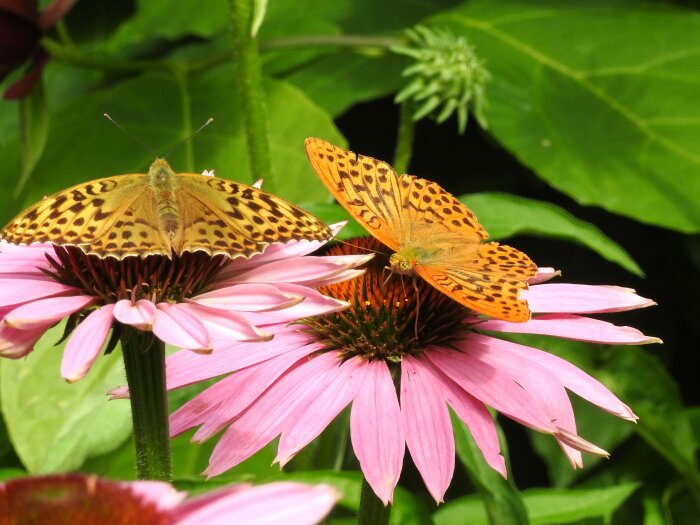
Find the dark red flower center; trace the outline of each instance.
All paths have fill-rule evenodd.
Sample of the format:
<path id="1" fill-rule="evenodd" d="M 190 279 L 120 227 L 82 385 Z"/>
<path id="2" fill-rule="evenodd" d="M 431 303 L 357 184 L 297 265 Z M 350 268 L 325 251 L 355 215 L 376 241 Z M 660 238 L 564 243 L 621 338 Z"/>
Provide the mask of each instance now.
<path id="1" fill-rule="evenodd" d="M 94 255 L 87 255 L 78 248 L 67 246 L 54 246 L 56 257 L 46 255 L 52 267 L 47 273 L 59 282 L 82 289 L 89 295 L 101 297 L 107 303 L 112 303 L 122 299 L 140 300 L 147 299 L 156 303 L 163 301 L 180 301 L 197 293 L 212 283 L 216 275 L 231 259 L 223 255 L 212 256 L 202 252 L 186 253 L 169 258 L 159 255 L 140 257 L 132 256 L 119 260 L 112 257 L 101 258 Z"/>
<path id="2" fill-rule="evenodd" d="M 368 263 L 366 273 L 358 278 L 320 288 L 323 294 L 352 303 L 350 308 L 338 313 L 305 320 L 304 324 L 310 326 L 319 339 L 330 349 L 340 350 L 346 359 L 359 354 L 370 359 L 384 359 L 391 362 L 399 362 L 403 355 L 417 353 L 430 344 L 448 344 L 465 331 L 464 321 L 470 315 L 470 311 L 432 287 L 416 276 L 392 274 L 388 268 L 391 251 L 373 238 L 355 238 L 344 244 L 337 244 L 325 249 L 325 255 L 344 255 L 365 253 L 369 251 L 380 252 Z"/>
<path id="3" fill-rule="evenodd" d="M 0 523 L 22 525 L 131 525 L 135 524 L 164 525 L 171 522 L 169 514 L 159 509 L 151 502 L 145 500 L 124 484 L 106 481 L 93 476 L 70 474 L 52 476 L 19 478 L 0 485 Z"/>

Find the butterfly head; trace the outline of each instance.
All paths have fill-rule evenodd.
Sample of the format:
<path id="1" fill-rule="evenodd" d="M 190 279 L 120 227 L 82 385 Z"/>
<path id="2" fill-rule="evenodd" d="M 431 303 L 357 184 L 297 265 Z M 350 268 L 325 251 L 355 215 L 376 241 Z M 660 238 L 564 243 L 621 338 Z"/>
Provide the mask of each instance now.
<path id="1" fill-rule="evenodd" d="M 396 273 L 405 275 L 414 273 L 413 269 L 418 259 L 417 254 L 413 253 L 413 250 L 405 249 L 390 255 L 389 262 L 391 270 Z"/>
<path id="2" fill-rule="evenodd" d="M 170 178 L 174 178 L 175 174 L 174 172 L 166 160 L 161 158 L 157 158 L 150 166 L 148 174 L 150 179 L 154 181 L 163 181 Z"/>

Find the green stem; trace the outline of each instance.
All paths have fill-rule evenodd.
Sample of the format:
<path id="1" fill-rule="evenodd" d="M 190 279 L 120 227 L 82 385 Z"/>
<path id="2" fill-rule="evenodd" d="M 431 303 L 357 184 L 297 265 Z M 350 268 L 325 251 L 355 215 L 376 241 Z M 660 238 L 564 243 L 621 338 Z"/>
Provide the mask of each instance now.
<path id="1" fill-rule="evenodd" d="M 251 35 L 252 5 L 252 0 L 230 0 L 229 4 L 233 35 L 233 55 L 236 72 L 235 76 L 239 98 L 242 106 L 245 125 L 248 149 L 253 180 L 265 178 L 266 191 L 274 191 L 274 184 L 270 151 L 267 114 L 260 62 L 258 52 L 257 43 Z"/>
<path id="2" fill-rule="evenodd" d="M 404 43 L 404 40 L 399 38 L 359 35 L 299 35 L 301 36 L 282 37 L 265 40 L 260 42 L 260 50 L 265 51 L 274 49 L 296 47 L 339 47 L 362 48 L 374 48 L 387 49 Z"/>
<path id="3" fill-rule="evenodd" d="M 121 339 L 131 404 L 138 478 L 148 480 L 161 480 L 170 481 L 171 477 L 170 448 L 167 401 L 165 377 L 165 345 L 151 333 L 124 326 Z"/>
<path id="4" fill-rule="evenodd" d="M 363 479 L 358 521 L 358 525 L 384 525 L 388 524 L 391 510 L 391 506 L 385 506 L 382 501 L 378 498 L 369 484 Z"/>
<path id="5" fill-rule="evenodd" d="M 415 122 L 413 118 L 413 105 L 411 101 L 407 100 L 400 105 L 400 111 L 397 141 L 393 166 L 398 174 L 406 173 L 408 169 L 412 153 L 415 131 Z"/>
<path id="6" fill-rule="evenodd" d="M 63 45 L 55 40 L 46 37 L 41 40 L 42 45 L 50 54 L 54 60 L 68 63 L 82 67 L 93 69 L 123 72 L 139 72 L 157 70 L 171 71 L 172 67 L 171 62 L 162 60 L 146 60 L 140 59 L 124 60 L 106 56 L 92 55 L 83 52 L 77 47 Z"/>

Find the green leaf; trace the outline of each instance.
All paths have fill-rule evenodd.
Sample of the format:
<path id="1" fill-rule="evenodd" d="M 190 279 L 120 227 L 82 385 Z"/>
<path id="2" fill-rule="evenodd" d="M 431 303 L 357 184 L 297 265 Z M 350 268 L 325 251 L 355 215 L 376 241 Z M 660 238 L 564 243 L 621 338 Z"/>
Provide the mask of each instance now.
<path id="1" fill-rule="evenodd" d="M 226 0 L 204 0 L 197 2 L 182 2 L 175 0 L 138 0 L 136 14 L 120 25 L 108 41 L 109 46 L 114 48 L 141 43 L 145 38 L 173 40 L 186 36 L 194 36 L 202 38 L 212 37 L 221 32 L 229 25 L 229 15 Z"/>
<path id="2" fill-rule="evenodd" d="M 555 354 L 573 363 L 598 379 L 633 409 L 639 420 L 633 429 L 682 476 L 689 490 L 700 497 L 700 474 L 695 457 L 697 444 L 688 414 L 684 410 L 678 386 L 658 359 L 639 347 L 631 346 L 617 346 L 601 347 L 578 342 L 539 336 L 509 336 L 508 338 Z M 579 430 L 585 438 L 589 430 L 581 426 Z"/>
<path id="3" fill-rule="evenodd" d="M 593 225 L 575 217 L 565 210 L 551 203 L 529 199 L 503 193 L 478 193 L 460 197 L 475 213 L 490 235 L 495 239 L 502 239 L 517 235 L 531 235 L 561 239 L 584 246 L 594 251 L 606 259 L 619 265 L 628 271 L 640 276 L 644 275 L 643 271 L 623 248 Z"/>
<path id="4" fill-rule="evenodd" d="M 106 392 L 111 388 L 124 382 L 123 365 L 120 352 L 116 351 L 108 356 L 100 356 L 88 375 L 78 383 L 68 384 L 59 376 L 63 346 L 53 347 L 54 343 L 61 337 L 64 326 L 60 325 L 48 331 L 28 357 L 17 361 L 3 359 L 0 365 L 0 386 L 2 410 L 10 437 L 17 453 L 30 473 L 48 473 L 77 469 L 87 457 L 105 453 L 119 446 L 131 432 L 130 407 L 127 401 L 108 402 Z"/>
<path id="5" fill-rule="evenodd" d="M 496 3 L 486 0 L 471 0 L 448 14 L 433 18 L 432 23 L 466 37 L 494 77 L 487 89 L 489 107 L 486 113 L 493 135 L 523 163 L 551 185 L 583 204 L 592 204 L 646 223 L 689 232 L 700 232 L 700 129 L 700 107 L 697 103 L 697 85 L 700 80 L 700 60 L 696 51 L 700 46 L 700 19 L 694 12 L 667 6 L 624 2 L 613 6 L 608 2 L 577 0 L 566 2 L 506 0 Z"/>
<path id="6" fill-rule="evenodd" d="M 635 432 L 635 426 L 608 413 L 574 395 L 570 395 L 579 432 L 587 440 L 614 454 L 617 448 Z M 587 455 L 583 456 L 584 468 L 575 470 L 562 451 L 560 446 L 552 436 L 529 430 L 529 436 L 534 449 L 547 465 L 549 478 L 553 486 L 560 487 L 570 486 L 577 480 L 590 474 L 590 469 L 607 462 L 603 457 Z"/>
<path id="7" fill-rule="evenodd" d="M 310 212 L 322 220 L 327 224 L 332 224 L 348 220 L 348 224 L 339 232 L 337 238 L 342 239 L 346 239 L 354 237 L 364 237 L 369 235 L 367 231 L 351 218 L 347 211 L 339 205 L 334 203 L 304 202 L 302 204 L 303 208 Z"/>
<path id="8" fill-rule="evenodd" d="M 638 485 L 633 483 L 626 483 L 611 487 L 587 489 L 531 489 L 523 492 L 524 499 L 531 521 L 533 525 L 542 525 L 570 523 L 588 518 L 601 517 L 608 521 L 616 509 L 637 490 Z"/>
<path id="9" fill-rule="evenodd" d="M 26 476 L 26 472 L 20 469 L 16 468 L 0 468 L 0 482 L 15 478 Z"/>
<path id="10" fill-rule="evenodd" d="M 216 120 L 204 131 L 174 150 L 169 160 L 176 171 L 193 172 L 215 169 L 217 176 L 250 183 L 251 179 L 241 113 L 233 85 L 233 68 L 228 64 L 206 72 L 188 82 L 164 73 L 151 73 L 119 83 L 114 88 L 88 94 L 63 107 L 51 119 L 62 124 L 51 129 L 44 154 L 35 169 L 24 202 L 2 206 L 0 222 L 5 221 L 24 207 L 48 194 L 81 182 L 121 173 L 144 173 L 153 159 L 151 154 L 101 117 L 106 110 L 128 130 L 161 154 L 187 137 L 211 115 Z M 345 143 L 328 114 L 309 101 L 300 90 L 282 81 L 269 80 L 265 85 L 269 115 L 273 164 L 277 179 L 265 181 L 263 188 L 293 201 L 327 200 L 331 197 L 308 163 L 303 146 L 304 139 L 309 136 L 322 136 L 341 145 Z M 12 202 L 7 193 L 19 173 L 18 158 L 10 154 L 18 147 L 17 139 L 4 143 L 0 153 L 0 196 L 7 204 Z M 71 137 L 71 147 L 66 147 L 66 137 Z"/>
<path id="11" fill-rule="evenodd" d="M 267 0 L 253 0 L 253 13 L 251 31 L 251 36 L 254 37 L 257 35 L 258 31 L 264 20 L 267 8 L 268 2 Z"/>
<path id="12" fill-rule="evenodd" d="M 19 101 L 20 111 L 20 129 L 22 145 L 22 166 L 20 176 L 15 187 L 15 197 L 20 195 L 41 156 L 46 144 L 49 126 L 49 116 L 47 108 L 43 81 L 40 80 L 29 95 Z"/>
<path id="13" fill-rule="evenodd" d="M 455 442 L 457 454 L 479 492 L 490 524 L 495 525 L 509 524 L 516 525 L 529 523 L 525 508 L 518 492 L 512 481 L 503 479 L 500 475 L 487 464 L 467 427 L 455 414 L 451 413 L 453 427 L 455 434 Z M 473 507 L 470 511 L 474 513 L 475 524 L 479 521 L 476 517 L 481 511 Z M 505 449 L 505 441 L 501 439 L 502 449 Z M 473 523 L 468 520 L 464 523 Z"/>
<path id="14" fill-rule="evenodd" d="M 632 482 L 611 487 L 590 489 L 532 489 L 523 491 L 522 495 L 530 521 L 534 525 L 564 524 L 578 522 L 585 519 L 596 518 L 608 519 L 639 486 Z M 454 523 L 468 523 L 472 525 L 489 524 L 493 525 L 494 521 L 488 521 L 483 503 L 474 496 L 468 496 L 448 503 L 440 508 L 434 515 L 435 525 L 446 525 Z"/>
<path id="15" fill-rule="evenodd" d="M 471 496 L 462 497 L 440 506 L 437 511 L 433 514 L 433 521 L 435 525 L 451 525 L 460 523 L 472 525 L 491 525 L 484 502 L 478 495 L 469 495 Z"/>
<path id="16" fill-rule="evenodd" d="M 398 89 L 403 83 L 401 72 L 408 62 L 405 58 L 392 54 L 384 54 L 375 56 L 349 51 L 342 51 L 328 56 L 323 56 L 286 76 L 285 79 L 301 88 L 310 99 L 334 116 L 339 116 L 355 104 L 386 96 Z"/>
<path id="17" fill-rule="evenodd" d="M 337 504 L 351 511 L 358 512 L 360 503 L 360 497 L 362 485 L 362 476 L 360 472 L 315 471 L 299 472 L 284 475 L 282 479 L 288 481 L 292 480 L 312 484 L 326 483 L 336 488 L 341 493 L 341 500 Z M 409 491 L 398 486 L 395 491 L 394 498 L 389 521 L 390 525 L 427 525 L 431 523 L 431 518 L 427 506 L 415 495 Z"/>

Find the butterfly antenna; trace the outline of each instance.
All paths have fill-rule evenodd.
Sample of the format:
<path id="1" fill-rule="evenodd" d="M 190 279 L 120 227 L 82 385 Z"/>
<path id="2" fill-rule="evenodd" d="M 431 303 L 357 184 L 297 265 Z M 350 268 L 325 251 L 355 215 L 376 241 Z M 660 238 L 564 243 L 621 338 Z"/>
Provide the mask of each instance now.
<path id="1" fill-rule="evenodd" d="M 114 125 L 133 140 L 143 146 L 146 150 L 150 152 L 154 158 L 158 155 L 142 140 L 127 130 L 113 119 L 108 113 L 104 113 L 103 116 Z"/>
<path id="2" fill-rule="evenodd" d="M 357 249 L 382 255 L 386 255 L 386 253 L 381 251 L 375 250 L 368 248 L 355 245 L 339 239 L 337 238 L 332 239 L 337 242 Z"/>
<path id="3" fill-rule="evenodd" d="M 212 123 L 214 119 L 211 117 L 196 130 L 187 137 L 182 140 L 176 144 L 165 154 L 163 158 L 166 159 L 172 151 L 176 149 L 186 142 L 190 140 L 197 134 Z"/>

